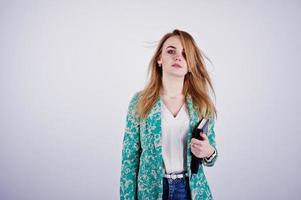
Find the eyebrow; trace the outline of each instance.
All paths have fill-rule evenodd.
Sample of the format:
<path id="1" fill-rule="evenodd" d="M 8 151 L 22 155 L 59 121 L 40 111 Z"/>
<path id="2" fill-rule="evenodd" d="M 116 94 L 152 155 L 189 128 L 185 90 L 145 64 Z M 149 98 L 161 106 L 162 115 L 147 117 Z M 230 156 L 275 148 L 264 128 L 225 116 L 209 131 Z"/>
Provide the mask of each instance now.
<path id="1" fill-rule="evenodd" d="M 176 47 L 169 45 L 171 46 L 166 47 L 166 50 L 168 48 L 172 48 L 176 49 Z"/>
<path id="2" fill-rule="evenodd" d="M 169 48 L 170 48 L 176 49 L 176 47 L 171 45 L 169 46 L 167 46 L 166 49 Z M 183 52 L 185 52 L 185 49 L 183 47 Z"/>

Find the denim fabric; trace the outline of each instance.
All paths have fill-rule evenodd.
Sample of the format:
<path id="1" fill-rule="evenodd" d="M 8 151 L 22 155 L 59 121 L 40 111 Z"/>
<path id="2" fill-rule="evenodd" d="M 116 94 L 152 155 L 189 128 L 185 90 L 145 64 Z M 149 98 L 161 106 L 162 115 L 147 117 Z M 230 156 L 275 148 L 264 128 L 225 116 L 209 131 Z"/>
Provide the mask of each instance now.
<path id="1" fill-rule="evenodd" d="M 163 180 L 163 200 L 191 200 L 190 193 L 189 185 L 189 181 L 188 177 L 184 178 L 179 178 L 175 179 L 167 178 L 164 177 Z"/>

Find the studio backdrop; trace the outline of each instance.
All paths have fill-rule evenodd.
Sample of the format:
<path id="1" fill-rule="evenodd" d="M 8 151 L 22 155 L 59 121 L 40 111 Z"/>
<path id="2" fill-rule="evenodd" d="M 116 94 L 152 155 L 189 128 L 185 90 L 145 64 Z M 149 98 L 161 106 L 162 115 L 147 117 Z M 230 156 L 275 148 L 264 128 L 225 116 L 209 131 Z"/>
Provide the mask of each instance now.
<path id="1" fill-rule="evenodd" d="M 301 3 L 297 1 L 119 1 L 21 1 L 0 1 L 0 200 L 81 200 L 118 199 L 121 161 L 121 152 L 127 108 L 131 97 L 146 85 L 148 65 L 159 39 L 166 33 L 176 28 L 190 33 L 211 62 L 206 61 L 216 94 L 217 117 L 215 131 L 219 157 L 214 167 L 204 169 L 215 200 L 254 199 L 272 200 L 283 199 L 297 200 L 301 198 L 300 156 L 301 130 L 300 58 L 301 46 Z"/>

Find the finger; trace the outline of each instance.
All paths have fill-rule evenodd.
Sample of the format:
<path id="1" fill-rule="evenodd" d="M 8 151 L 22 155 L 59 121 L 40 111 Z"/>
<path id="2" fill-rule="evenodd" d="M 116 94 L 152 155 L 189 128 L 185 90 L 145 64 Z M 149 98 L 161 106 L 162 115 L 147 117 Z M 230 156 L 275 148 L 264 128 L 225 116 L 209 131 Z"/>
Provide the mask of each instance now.
<path id="1" fill-rule="evenodd" d="M 204 141 L 200 140 L 195 140 L 190 142 L 196 146 L 196 147 L 200 148 L 204 146 L 205 145 L 206 145 Z"/>
<path id="2" fill-rule="evenodd" d="M 205 133 L 203 133 L 201 134 L 200 135 L 203 140 L 208 140 L 208 138 L 206 134 Z"/>
<path id="3" fill-rule="evenodd" d="M 197 149 L 197 145 L 192 143 L 191 145 L 191 149 L 192 151 L 196 151 Z"/>
<path id="4" fill-rule="evenodd" d="M 191 152 L 196 156 L 198 156 L 198 152 L 195 147 L 191 147 Z"/>
<path id="5" fill-rule="evenodd" d="M 196 157 L 200 158 L 202 155 L 201 154 L 201 150 L 200 152 L 197 148 L 193 147 L 192 146 L 191 151 Z"/>
<path id="6" fill-rule="evenodd" d="M 191 143 L 202 146 L 203 145 L 203 141 L 193 138 L 192 140 L 191 138 Z"/>
<path id="7" fill-rule="evenodd" d="M 193 149 L 195 151 L 200 153 L 202 151 L 203 147 L 200 145 L 191 143 L 191 149 Z"/>

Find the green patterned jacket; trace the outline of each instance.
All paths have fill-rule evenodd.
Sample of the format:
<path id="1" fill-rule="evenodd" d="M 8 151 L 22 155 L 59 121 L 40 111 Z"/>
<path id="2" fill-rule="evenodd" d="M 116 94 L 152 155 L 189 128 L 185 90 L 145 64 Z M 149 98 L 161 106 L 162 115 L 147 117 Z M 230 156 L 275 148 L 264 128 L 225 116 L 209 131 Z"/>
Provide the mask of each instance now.
<path id="1" fill-rule="evenodd" d="M 136 107 L 140 93 L 138 91 L 130 101 L 126 121 L 126 126 L 123 140 L 122 159 L 120 183 L 120 199 L 158 200 L 162 199 L 163 189 L 163 164 L 161 140 L 161 102 L 159 97 L 146 119 L 138 117 L 136 111 Z M 198 114 L 194 108 L 191 96 L 188 95 L 186 102 L 190 118 L 187 147 L 187 165 L 189 177 L 189 182 L 192 200 L 211 200 L 213 197 L 203 170 L 203 166 L 212 167 L 217 159 L 217 155 L 210 163 L 203 162 L 199 169 L 197 174 L 191 174 L 190 166 L 191 160 L 190 145 L 190 141 L 193 128 L 199 120 Z M 209 119 L 208 135 L 209 142 L 217 151 L 216 147 L 214 127 L 214 119 Z"/>

